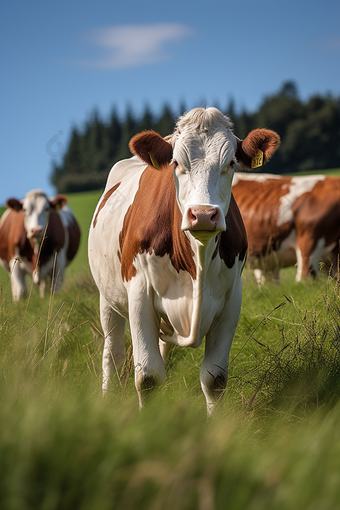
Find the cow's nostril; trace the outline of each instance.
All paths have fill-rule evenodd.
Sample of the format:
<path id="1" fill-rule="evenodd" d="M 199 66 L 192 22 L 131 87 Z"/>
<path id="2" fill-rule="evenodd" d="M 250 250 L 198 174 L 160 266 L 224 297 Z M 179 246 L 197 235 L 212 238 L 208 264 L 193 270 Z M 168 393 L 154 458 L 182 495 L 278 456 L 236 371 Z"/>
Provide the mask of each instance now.
<path id="1" fill-rule="evenodd" d="M 189 210 L 189 218 L 192 222 L 193 221 L 197 220 L 197 214 L 196 216 L 190 208 Z"/>

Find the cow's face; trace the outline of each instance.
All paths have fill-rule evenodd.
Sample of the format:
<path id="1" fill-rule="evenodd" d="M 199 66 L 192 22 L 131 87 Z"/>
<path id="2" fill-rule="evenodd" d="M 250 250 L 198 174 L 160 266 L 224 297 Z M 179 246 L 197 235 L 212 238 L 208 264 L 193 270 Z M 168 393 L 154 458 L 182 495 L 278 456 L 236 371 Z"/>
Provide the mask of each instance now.
<path id="1" fill-rule="evenodd" d="M 43 236 L 48 224 L 51 211 L 61 207 L 66 204 L 67 200 L 63 195 L 58 195 L 51 202 L 48 198 L 45 193 L 39 190 L 33 190 L 28 193 L 24 199 L 20 201 L 14 198 L 7 200 L 7 206 L 18 211 L 22 210 L 24 218 L 24 225 L 26 232 L 27 238 L 40 242 Z"/>
<path id="2" fill-rule="evenodd" d="M 174 144 L 173 156 L 175 169 L 175 179 L 178 204 L 182 214 L 182 230 L 189 231 L 195 237 L 201 240 L 209 238 L 226 229 L 225 218 L 229 207 L 231 196 L 231 187 L 234 170 L 235 157 L 237 146 L 237 141 L 230 129 L 231 125 L 228 119 L 218 112 L 223 122 L 217 126 L 208 127 L 205 123 L 201 125 L 186 123 L 182 126 L 180 121 Z"/>
<path id="3" fill-rule="evenodd" d="M 272 131 L 259 129 L 252 132 L 242 141 L 237 138 L 231 130 L 232 125 L 229 119 L 218 110 L 214 108 L 197 108 L 189 112 L 179 119 L 174 134 L 165 140 L 156 133 L 152 132 L 146 132 L 135 136 L 130 143 L 131 150 L 146 162 L 158 168 L 173 162 L 178 206 L 182 214 L 182 231 L 188 231 L 196 238 L 201 241 L 208 240 L 219 232 L 226 230 L 226 216 L 230 205 L 232 180 L 235 165 L 250 169 L 252 159 L 257 155 L 259 148 L 263 154 L 263 162 L 267 162 L 280 143 L 279 135 Z"/>

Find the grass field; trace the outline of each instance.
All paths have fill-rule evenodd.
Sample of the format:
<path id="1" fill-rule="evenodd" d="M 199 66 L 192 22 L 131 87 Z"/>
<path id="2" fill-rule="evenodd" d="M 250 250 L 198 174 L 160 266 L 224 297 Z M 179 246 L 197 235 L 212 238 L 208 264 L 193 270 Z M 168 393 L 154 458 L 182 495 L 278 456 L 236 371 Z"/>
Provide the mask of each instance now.
<path id="1" fill-rule="evenodd" d="M 282 271 L 281 283 L 258 288 L 250 271 L 243 272 L 244 292 L 242 313 L 232 348 L 228 387 L 222 406 L 212 419 L 207 420 L 204 399 L 200 389 L 199 373 L 204 347 L 189 349 L 174 348 L 169 354 L 166 385 L 154 393 L 145 410 L 140 415 L 134 386 L 130 347 L 125 364 L 105 400 L 101 396 L 101 365 L 102 337 L 99 319 L 98 294 L 89 273 L 86 251 L 88 226 L 100 193 L 70 195 L 70 204 L 81 224 L 82 234 L 81 248 L 74 263 L 68 268 L 65 286 L 59 294 L 40 299 L 36 289 L 32 289 L 28 301 L 12 304 L 8 275 L 0 270 L 0 343 L 0 508 L 5 510 L 106 509 L 252 510 L 277 509 L 340 510 L 340 402 L 340 283 L 323 272 L 315 281 L 295 284 L 295 268 Z"/>

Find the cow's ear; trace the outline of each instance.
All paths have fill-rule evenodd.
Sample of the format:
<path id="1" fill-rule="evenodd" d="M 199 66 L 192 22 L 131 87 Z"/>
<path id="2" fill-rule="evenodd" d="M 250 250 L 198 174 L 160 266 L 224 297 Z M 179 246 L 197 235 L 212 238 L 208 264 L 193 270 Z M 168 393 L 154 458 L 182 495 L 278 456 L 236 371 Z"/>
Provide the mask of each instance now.
<path id="1" fill-rule="evenodd" d="M 256 129 L 251 131 L 244 140 L 238 140 L 237 145 L 236 157 L 241 168 L 252 169 L 260 167 L 268 162 L 280 144 L 280 137 L 276 132 L 266 129 Z"/>
<path id="2" fill-rule="evenodd" d="M 163 166 L 169 165 L 172 159 L 173 151 L 172 145 L 163 139 L 159 134 L 154 131 L 145 131 L 134 136 L 130 141 L 129 146 L 132 153 L 138 156 L 146 163 L 153 166 L 158 169 L 159 169 Z"/>
<path id="3" fill-rule="evenodd" d="M 50 203 L 51 207 L 57 211 L 61 209 L 63 206 L 67 204 L 68 200 L 66 196 L 59 194 L 54 198 L 55 199 L 50 200 Z"/>
<path id="4" fill-rule="evenodd" d="M 18 200 L 15 198 L 11 198 L 6 201 L 6 207 L 9 208 L 10 208 L 16 211 L 20 211 L 22 208 L 22 203 Z"/>

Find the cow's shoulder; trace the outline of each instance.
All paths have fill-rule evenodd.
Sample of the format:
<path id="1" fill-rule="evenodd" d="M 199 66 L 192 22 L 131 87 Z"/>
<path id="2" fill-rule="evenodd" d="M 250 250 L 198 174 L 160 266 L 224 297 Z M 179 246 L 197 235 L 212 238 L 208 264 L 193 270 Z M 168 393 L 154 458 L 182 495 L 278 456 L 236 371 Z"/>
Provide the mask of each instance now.
<path id="1" fill-rule="evenodd" d="M 305 224 L 313 225 L 321 222 L 325 231 L 329 228 L 331 221 L 337 224 L 340 213 L 340 178 L 335 176 L 321 176 L 324 177 L 314 181 L 314 186 L 310 185 L 296 200 L 294 206 L 295 219 L 298 225 Z"/>
<path id="2" fill-rule="evenodd" d="M 146 168 L 146 164 L 137 156 L 133 156 L 133 157 L 119 161 L 110 170 L 104 191 L 104 195 L 111 189 L 118 184 L 133 178 L 139 174 Z"/>
<path id="3" fill-rule="evenodd" d="M 232 268 L 234 266 L 236 257 L 240 260 L 245 260 L 248 245 L 245 227 L 238 207 L 233 195 L 232 194 L 230 204 L 226 219 L 226 231 L 220 233 L 218 243 L 218 252 L 220 257 L 224 261 L 228 268 Z"/>
<path id="4" fill-rule="evenodd" d="M 123 280 L 129 280 L 136 275 L 136 268 L 133 263 L 136 256 L 143 253 L 153 254 L 158 257 L 169 256 L 173 267 L 178 271 L 187 271 L 194 279 L 196 275 L 196 268 L 190 243 L 186 235 L 181 229 L 182 216 L 178 207 L 176 197 L 176 191 L 172 165 L 158 170 L 151 166 L 147 166 L 141 176 L 138 189 L 132 202 L 127 211 L 119 237 L 121 268 Z"/>

